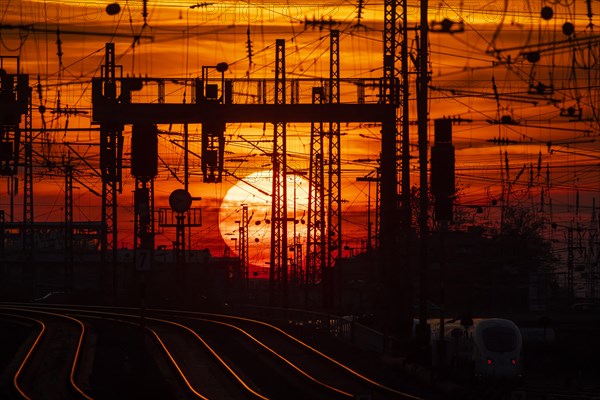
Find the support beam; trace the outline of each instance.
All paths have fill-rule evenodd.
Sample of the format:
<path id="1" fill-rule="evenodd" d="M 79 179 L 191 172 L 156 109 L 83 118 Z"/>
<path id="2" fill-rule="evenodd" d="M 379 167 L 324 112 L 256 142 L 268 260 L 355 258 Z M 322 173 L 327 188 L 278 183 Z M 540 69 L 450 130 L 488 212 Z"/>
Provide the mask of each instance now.
<path id="1" fill-rule="evenodd" d="M 359 103 L 326 104 L 318 105 L 301 103 L 294 104 L 201 104 L 147 103 L 143 104 L 131 103 L 108 104 L 103 101 L 96 101 L 93 106 L 93 123 L 131 124 L 148 123 L 149 117 L 152 123 L 160 124 L 199 123 L 215 119 L 229 123 L 274 123 L 278 122 L 299 123 L 322 122 L 380 122 L 386 115 L 395 110 L 395 106 L 387 104 Z"/>

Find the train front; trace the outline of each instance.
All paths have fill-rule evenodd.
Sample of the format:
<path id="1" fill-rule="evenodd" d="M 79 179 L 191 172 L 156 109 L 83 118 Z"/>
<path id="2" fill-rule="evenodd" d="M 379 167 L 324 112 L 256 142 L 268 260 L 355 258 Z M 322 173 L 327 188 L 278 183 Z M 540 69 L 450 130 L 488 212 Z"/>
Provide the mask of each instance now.
<path id="1" fill-rule="evenodd" d="M 521 353 L 522 349 L 522 337 L 519 329 L 515 323 L 509 320 L 503 319 L 486 319 L 479 322 L 476 326 L 473 335 L 474 345 L 474 371 L 476 376 L 488 378 L 519 379 L 522 375 L 523 369 Z"/>

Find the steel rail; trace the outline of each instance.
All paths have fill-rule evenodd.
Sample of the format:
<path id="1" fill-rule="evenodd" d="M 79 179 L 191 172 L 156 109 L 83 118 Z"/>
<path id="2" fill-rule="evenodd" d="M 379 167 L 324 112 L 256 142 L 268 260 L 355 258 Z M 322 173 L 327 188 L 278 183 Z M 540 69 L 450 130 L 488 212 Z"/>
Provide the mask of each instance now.
<path id="1" fill-rule="evenodd" d="M 192 329 L 179 323 L 158 318 L 144 317 L 147 320 L 173 325 L 185 330 L 192 334 L 196 339 L 200 341 L 203 345 L 231 375 L 248 392 L 257 398 L 264 400 L 269 400 L 268 398 L 253 390 L 227 363 L 209 344 Z M 140 315 L 117 313 L 97 310 L 102 308 L 111 310 L 118 309 L 124 309 L 135 310 L 132 308 L 88 306 L 94 310 L 87 309 L 67 308 L 72 306 L 68 305 L 57 307 L 52 307 L 58 305 L 32 305 L 28 304 L 23 306 L 25 310 L 51 309 L 56 311 L 71 312 L 87 312 L 91 313 L 140 319 Z M 179 366 L 175 361 L 173 357 L 168 353 L 176 368 L 181 371 Z M 156 333 L 154 333 L 160 344 L 166 350 L 163 342 Z M 202 398 L 208 399 L 194 390 L 190 386 L 193 392 Z M 184 381 L 189 382 L 185 377 L 184 376 Z"/>
<path id="2" fill-rule="evenodd" d="M 369 384 L 383 390 L 415 400 L 425 400 L 420 397 L 415 396 L 389 387 L 379 383 L 365 376 L 360 373 L 327 355 L 278 327 L 262 321 L 243 317 L 220 314 L 207 313 L 187 311 L 175 311 L 179 313 L 197 315 L 205 315 L 224 318 L 241 320 L 244 321 L 259 324 L 273 329 L 311 351 L 327 360 L 351 374 Z M 147 311 L 161 311 L 151 309 Z"/>
<path id="3" fill-rule="evenodd" d="M 423 398 L 386 386 L 366 376 L 337 360 L 329 356 L 276 326 L 262 321 L 244 317 L 223 314 L 189 311 L 165 309 L 160 309 L 146 308 L 147 312 L 166 314 L 183 317 L 188 316 L 222 318 L 242 321 L 256 324 L 264 326 L 274 330 L 326 360 L 362 381 L 380 390 L 412 400 L 424 400 Z M 82 306 L 88 309 L 103 309 L 138 310 L 137 308 L 127 307 Z M 173 323 L 175 322 L 146 317 L 146 319 L 166 323 Z M 192 330 L 186 327 L 183 329 L 188 329 L 203 342 L 206 343 Z M 338 393 L 348 396 L 349 394 L 341 389 Z M 70 307 L 70 305 L 56 305 L 52 305 L 61 307 L 65 306 Z M 328 384 L 322 383 L 325 388 Z M 128 315 L 115 313 L 115 315 Z M 130 317 L 140 317 L 131 315 Z M 225 361 L 218 359 L 223 363 Z M 225 367 L 229 370 L 229 366 Z M 334 388 L 336 391 L 340 389 Z M 210 349 L 209 351 L 215 351 Z"/>
<path id="4" fill-rule="evenodd" d="M 354 395 L 350 393 L 344 391 L 327 384 L 315 378 L 286 358 L 247 332 L 241 328 L 234 325 L 230 324 L 220 321 L 201 318 L 196 317 L 190 319 L 223 325 L 233 329 L 237 330 L 245 335 L 272 354 L 281 360 L 293 369 L 298 372 L 305 377 L 309 379 L 315 383 L 339 394 L 346 396 L 350 398 L 354 398 Z"/>
<path id="5" fill-rule="evenodd" d="M 172 363 L 177 371 L 180 377 L 184 382 L 188 390 L 189 390 L 195 395 L 199 398 L 205 400 L 209 400 L 209 399 L 194 389 L 189 381 L 172 355 L 169 351 L 160 337 L 153 329 L 147 326 L 143 326 L 147 331 L 151 333 L 154 338 L 160 345 L 163 350 L 166 354 L 168 358 Z M 139 323 L 137 323 L 121 319 L 111 318 L 99 316 L 95 316 L 82 314 L 78 314 L 77 317 L 88 318 L 92 318 L 100 319 L 106 321 L 112 321 L 125 324 L 129 324 L 139 328 Z M 139 316 L 132 316 L 130 317 L 142 318 Z"/>
<path id="6" fill-rule="evenodd" d="M 14 376 L 12 381 L 14 387 L 22 397 L 28 400 L 32 400 L 24 391 L 20 386 L 18 381 L 20 376 L 34 351 L 37 347 L 46 330 L 45 324 L 41 321 L 36 319 L 14 314 L 2 313 L 3 315 L 19 319 L 25 319 L 33 322 L 41 326 L 41 328 L 35 339 L 33 343 L 30 347 L 27 353 L 20 364 Z"/>
<path id="7" fill-rule="evenodd" d="M 67 319 L 74 322 L 80 326 L 80 332 L 78 340 L 70 370 L 69 377 L 69 381 L 72 388 L 83 397 L 87 400 L 93 400 L 93 398 L 89 396 L 79 387 L 75 381 L 75 374 L 79 362 L 83 341 L 85 334 L 85 326 L 81 321 L 67 315 L 59 314 L 26 307 L 7 307 L 0 304 L 0 308 L 16 311 L 23 311 L 53 316 L 55 317 Z"/>

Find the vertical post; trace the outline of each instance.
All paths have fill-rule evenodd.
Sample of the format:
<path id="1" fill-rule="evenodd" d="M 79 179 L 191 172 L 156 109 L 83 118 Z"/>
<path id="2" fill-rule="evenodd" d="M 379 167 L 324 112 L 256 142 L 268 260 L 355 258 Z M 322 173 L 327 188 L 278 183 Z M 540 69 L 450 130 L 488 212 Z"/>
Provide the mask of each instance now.
<path id="1" fill-rule="evenodd" d="M 1 276 L 4 276 L 5 270 L 5 256 L 4 252 L 5 246 L 5 212 L 4 210 L 0 210 L 0 272 Z M 11 179 L 13 178 L 8 178 Z"/>
<path id="2" fill-rule="evenodd" d="M 23 254 L 27 259 L 32 254 L 35 247 L 34 238 L 34 231 L 33 227 L 34 221 L 33 171 L 33 143 L 32 120 L 32 106 L 31 91 L 29 89 L 27 103 L 27 113 L 25 114 L 24 147 L 23 197 L 23 219 L 22 236 Z M 31 285 L 32 291 L 35 289 L 35 265 L 28 265 L 23 270 L 25 283 Z M 32 296 L 37 295 L 33 291 Z"/>
<path id="3" fill-rule="evenodd" d="M 341 168 L 340 145 L 340 122 L 329 122 L 329 147 L 328 192 L 327 223 L 327 258 L 322 278 L 324 291 L 323 300 L 323 305 L 326 309 L 334 306 L 334 293 L 335 289 L 333 272 L 336 262 L 342 255 L 342 221 L 341 198 Z M 339 30 L 332 30 L 330 34 L 330 53 L 329 104 L 339 104 L 340 100 L 339 49 Z"/>
<path id="4" fill-rule="evenodd" d="M 176 212 L 176 233 L 175 254 L 176 262 L 179 268 L 183 269 L 184 264 L 186 263 L 186 259 L 185 252 L 186 251 L 185 244 L 185 212 Z"/>
<path id="5" fill-rule="evenodd" d="M 34 216 L 33 176 L 33 143 L 32 120 L 32 107 L 31 90 L 29 90 L 27 102 L 28 106 L 25 116 L 24 143 L 24 166 L 23 183 L 24 187 L 23 194 L 23 249 L 26 253 L 30 253 L 34 248 L 34 234 L 33 230 Z"/>
<path id="6" fill-rule="evenodd" d="M 186 122 L 184 125 L 184 182 L 184 190 L 189 192 L 189 138 L 189 134 L 188 125 Z"/>
<path id="7" fill-rule="evenodd" d="M 240 229 L 239 241 L 240 257 L 243 277 L 244 285 L 244 289 L 247 296 L 249 293 L 249 256 L 248 252 L 249 248 L 248 225 L 249 225 L 248 208 L 248 204 L 242 204 L 242 216 L 240 225 L 239 229 Z"/>
<path id="8" fill-rule="evenodd" d="M 310 300 L 310 295 L 322 277 L 322 270 L 325 263 L 326 249 L 325 235 L 326 235 L 324 202 L 325 194 L 324 159 L 324 141 L 323 122 L 311 122 L 309 182 L 308 209 L 306 262 L 305 283 L 306 287 L 305 296 L 305 304 L 309 305 Z M 312 92 L 312 104 L 323 104 L 325 100 L 323 87 L 313 87 Z"/>
<path id="9" fill-rule="evenodd" d="M 404 300 L 404 328 L 401 332 L 406 336 L 410 335 L 410 329 L 414 314 L 413 308 L 414 290 L 413 282 L 415 277 L 413 263 L 412 217 L 411 184 L 411 179 L 410 175 L 411 167 L 409 108 L 409 92 L 410 84 L 409 80 L 408 27 L 408 17 L 407 0 L 401 0 L 401 25 L 402 23 L 400 50 L 401 75 L 400 116 L 401 140 L 401 193 L 400 223 L 403 243 L 401 245 L 405 267 L 402 281 L 407 283 L 403 284 Z"/>
<path id="10" fill-rule="evenodd" d="M 121 190 L 121 173 L 123 141 L 122 126 L 111 124 L 101 124 L 100 131 L 100 165 L 102 180 L 102 223 L 101 246 L 100 287 L 104 289 L 104 282 L 106 258 L 110 253 L 112 268 L 112 297 L 115 302 L 117 293 L 117 262 L 118 240 L 117 195 Z M 102 69 L 104 79 L 103 92 L 104 100 L 110 102 L 118 102 L 117 93 L 115 54 L 114 43 L 106 43 L 105 64 Z"/>
<path id="11" fill-rule="evenodd" d="M 74 266 L 73 251 L 73 166 L 71 165 L 69 159 L 65 167 L 65 210 L 64 216 L 65 218 L 64 233 L 65 267 L 65 292 L 70 293 L 73 289 L 73 270 Z"/>
<path id="12" fill-rule="evenodd" d="M 381 184 L 382 180 L 381 175 L 381 168 L 376 168 L 376 189 L 375 200 L 376 198 L 375 205 L 375 228 L 374 233 L 375 237 L 375 241 L 374 245 L 376 249 L 380 247 L 381 231 L 381 202 L 382 198 L 381 193 Z"/>
<path id="13" fill-rule="evenodd" d="M 420 33 L 421 41 L 419 49 L 418 81 L 417 94 L 418 136 L 420 183 L 419 225 L 420 239 L 419 264 L 419 325 L 417 337 L 422 360 L 425 363 L 429 347 L 430 332 L 427 323 L 428 271 L 429 267 L 428 252 L 429 235 L 428 216 L 429 195 L 428 186 L 428 86 L 429 79 L 428 66 L 428 0 L 421 0 L 420 9 Z"/>
<path id="14" fill-rule="evenodd" d="M 448 223 L 453 219 L 453 199 L 455 192 L 454 149 L 452 142 L 452 120 L 448 119 L 436 119 L 434 122 L 434 145 L 431 150 L 431 191 L 434 197 L 434 209 L 435 219 L 440 222 L 439 274 L 440 292 L 440 320 L 438 350 L 440 355 L 439 359 L 443 367 L 446 360 L 446 343 L 444 338 L 445 326 L 444 319 L 445 315 L 445 278 L 446 260 L 445 241 L 448 228 Z"/>
<path id="15" fill-rule="evenodd" d="M 272 161 L 273 168 L 272 191 L 271 230 L 271 246 L 269 280 L 269 296 L 271 305 L 275 305 L 277 299 L 282 300 L 283 306 L 287 308 L 287 267 L 287 179 L 286 122 L 274 121 L 274 128 L 273 150 Z M 286 87 L 285 74 L 285 39 L 276 39 L 275 81 L 275 104 L 286 104 L 286 99 L 285 91 Z"/>
<path id="16" fill-rule="evenodd" d="M 381 164 L 381 182 L 379 188 L 381 197 L 379 218 L 380 224 L 378 237 L 380 241 L 381 264 L 378 277 L 383 287 L 383 297 L 384 333 L 389 334 L 402 334 L 406 337 L 409 333 L 410 313 L 412 306 L 410 266 L 410 258 L 404 254 L 400 255 L 398 244 L 400 223 L 398 209 L 398 178 L 399 174 L 398 149 L 397 108 L 399 104 L 399 96 L 396 63 L 398 56 L 397 52 L 398 42 L 398 0 L 385 0 L 384 8 L 383 90 L 381 94 L 381 103 L 393 105 L 393 111 L 382 121 Z"/>
<path id="17" fill-rule="evenodd" d="M 567 232 L 567 285 L 568 297 L 571 301 L 574 297 L 574 275 L 574 252 L 573 231 L 574 231 L 573 227 L 568 227 Z"/>

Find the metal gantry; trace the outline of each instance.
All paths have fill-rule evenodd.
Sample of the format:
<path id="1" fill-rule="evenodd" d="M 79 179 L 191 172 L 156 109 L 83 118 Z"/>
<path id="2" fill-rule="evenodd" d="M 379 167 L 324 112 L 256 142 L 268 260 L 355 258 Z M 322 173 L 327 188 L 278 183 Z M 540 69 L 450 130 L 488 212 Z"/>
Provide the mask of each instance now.
<path id="1" fill-rule="evenodd" d="M 117 77 L 113 49 L 107 46 L 107 64 L 102 77 L 92 79 L 93 123 L 100 124 L 103 139 L 102 156 L 104 190 L 103 210 L 108 210 L 110 205 L 116 205 L 116 190 L 120 182 L 121 132 L 125 124 L 182 124 L 191 123 L 210 124 L 217 120 L 219 124 L 234 123 L 272 123 L 274 128 L 272 163 L 273 171 L 273 185 L 271 219 L 270 298 L 271 302 L 283 305 L 287 304 L 288 263 L 287 223 L 292 220 L 287 215 L 287 195 L 286 124 L 291 123 L 310 123 L 322 131 L 313 138 L 320 140 L 326 133 L 321 128 L 326 124 L 332 123 L 330 138 L 333 148 L 325 155 L 325 145 L 321 142 L 321 164 L 328 160 L 334 176 L 331 188 L 332 209 L 337 206 L 330 222 L 335 228 L 334 242 L 328 248 L 334 251 L 334 257 L 339 257 L 341 248 L 341 202 L 339 186 L 341 174 L 339 154 L 339 125 L 344 122 L 380 122 L 384 132 L 391 132 L 391 163 L 387 163 L 387 177 L 396 175 L 394 138 L 396 105 L 381 102 L 369 104 L 362 99 L 340 101 L 339 53 L 338 36 L 334 35 L 332 41 L 332 71 L 329 83 L 330 92 L 328 97 L 318 90 L 319 99 L 310 103 L 302 103 L 300 96 L 291 103 L 286 102 L 285 57 L 285 40 L 276 41 L 276 65 L 273 103 L 268 103 L 266 99 L 268 80 L 259 81 L 259 100 L 250 104 L 236 104 L 232 89 L 237 80 L 221 80 L 225 100 L 205 101 L 202 92 L 200 99 L 189 103 L 169 103 L 161 102 L 137 103 L 132 101 L 130 90 L 139 90 L 149 82 L 157 82 L 156 78 L 137 78 L 134 86 L 131 78 Z M 319 263 L 326 264 L 328 255 L 323 253 L 324 241 L 328 239 L 324 205 L 313 216 L 313 240 L 318 240 L 309 257 L 321 257 Z M 365 80 L 353 79 L 347 81 L 357 87 L 382 87 L 382 80 L 369 79 Z M 320 194 L 313 193 L 314 199 L 324 203 L 324 189 L 329 187 L 319 163 L 317 174 L 321 174 Z M 312 271 L 307 274 L 307 280 L 317 283 L 321 266 L 315 265 L 313 260 Z M 108 249 L 108 235 L 112 234 L 111 215 L 105 214 L 105 242 Z M 397 199 L 394 183 L 387 198 L 394 205 Z M 165 213 L 162 224 L 171 224 L 169 216 Z M 105 163 L 112 158 L 113 163 L 112 170 Z M 219 163 L 215 172 L 216 177 L 223 166 Z M 389 220 L 386 224 L 394 226 L 397 221 Z M 122 93 L 116 93 L 118 87 Z"/>

